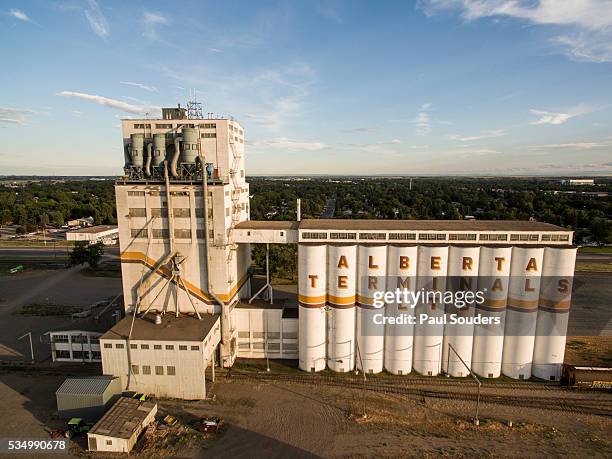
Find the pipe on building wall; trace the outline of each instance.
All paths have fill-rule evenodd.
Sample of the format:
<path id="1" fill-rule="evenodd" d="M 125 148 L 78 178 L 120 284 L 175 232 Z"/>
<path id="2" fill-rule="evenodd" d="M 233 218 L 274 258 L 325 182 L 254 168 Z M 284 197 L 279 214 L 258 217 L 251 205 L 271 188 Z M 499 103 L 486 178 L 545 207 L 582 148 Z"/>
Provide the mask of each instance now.
<path id="1" fill-rule="evenodd" d="M 131 165 L 132 161 L 130 150 L 130 144 L 128 143 L 126 144 L 124 144 L 124 163 L 125 167 L 127 167 Z"/>
<path id="2" fill-rule="evenodd" d="M 147 156 L 144 167 L 144 172 L 146 176 L 150 176 L 151 174 L 151 168 L 153 143 L 149 142 L 147 145 Z"/>
<path id="3" fill-rule="evenodd" d="M 177 166 L 180 155 L 180 137 L 175 137 L 174 142 L 175 150 L 170 165 L 170 171 L 173 177 L 177 178 L 178 176 Z"/>
<path id="4" fill-rule="evenodd" d="M 229 326 L 229 305 L 222 301 L 213 291 L 211 281 L 211 264 L 209 246 L 209 232 L 208 209 L 207 176 L 205 169 L 206 160 L 203 153 L 199 150 L 198 154 L 202 167 L 202 177 L 204 216 L 203 220 L 204 226 L 204 235 L 206 258 L 207 291 L 221 307 L 221 341 L 224 346 L 228 346 L 231 340 Z M 223 365 L 223 354 L 221 358 Z"/>

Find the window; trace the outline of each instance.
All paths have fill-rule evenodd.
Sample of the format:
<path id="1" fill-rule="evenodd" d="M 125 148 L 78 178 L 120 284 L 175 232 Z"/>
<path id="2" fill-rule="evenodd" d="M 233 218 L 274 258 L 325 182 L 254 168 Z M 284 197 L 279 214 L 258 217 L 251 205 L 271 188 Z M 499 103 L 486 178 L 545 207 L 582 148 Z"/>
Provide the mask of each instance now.
<path id="1" fill-rule="evenodd" d="M 176 375 L 176 371 L 175 366 L 167 366 L 167 375 L 172 375 L 170 376 Z"/>
<path id="2" fill-rule="evenodd" d="M 416 240 L 416 234 L 414 233 L 389 233 L 388 238 L 391 240 Z"/>
<path id="3" fill-rule="evenodd" d="M 360 239 L 373 240 L 385 240 L 386 238 L 386 233 L 359 233 L 359 237 Z"/>
<path id="4" fill-rule="evenodd" d="M 120 343 L 116 343 L 118 344 L 115 344 L 115 348 L 118 349 L 124 349 L 124 344 Z"/>
<path id="5" fill-rule="evenodd" d="M 105 349 L 109 349 L 112 348 L 112 344 L 110 343 L 105 343 L 104 346 Z"/>
<path id="6" fill-rule="evenodd" d="M 143 191 L 128 191 L 128 196 L 134 197 L 139 196 L 144 196 L 145 194 L 145 192 Z"/>
<path id="7" fill-rule="evenodd" d="M 192 345 L 191 348 L 192 351 L 199 351 L 199 349 L 200 349 L 198 345 Z"/>
<path id="8" fill-rule="evenodd" d="M 156 228 L 152 229 L 152 238 L 157 239 L 168 239 L 169 237 L 169 230 L 167 229 L 154 229 Z"/>
<path id="9" fill-rule="evenodd" d="M 142 367 L 142 371 L 143 375 L 150 375 L 151 373 L 151 369 L 149 365 L 143 365 Z"/>
<path id="10" fill-rule="evenodd" d="M 138 348 L 137 344 L 130 344 L 130 349 L 136 349 Z"/>
<path id="11" fill-rule="evenodd" d="M 60 359 L 58 358 L 65 359 L 69 359 L 71 358 L 70 351 L 66 350 L 56 350 L 55 353 L 55 358 Z"/>
<path id="12" fill-rule="evenodd" d="M 184 351 L 185 351 L 189 348 L 185 345 L 179 345 L 179 350 Z"/>
<path id="13" fill-rule="evenodd" d="M 141 349 L 143 350 L 147 350 L 149 349 L 149 345 L 147 344 L 141 344 Z"/>
<path id="14" fill-rule="evenodd" d="M 239 331 L 238 333 L 238 337 L 241 338 L 249 338 L 250 335 L 248 331 Z"/>
<path id="15" fill-rule="evenodd" d="M 164 375 L 164 367 L 162 366 L 155 366 L 155 374 L 158 375 Z"/>
<path id="16" fill-rule="evenodd" d="M 165 346 L 166 350 L 174 350 L 174 345 L 167 345 Z"/>
<path id="17" fill-rule="evenodd" d="M 162 346 L 160 345 L 154 345 L 154 350 L 161 350 L 162 348 Z"/>
<path id="18" fill-rule="evenodd" d="M 134 124 L 134 129 L 138 129 L 151 128 L 151 124 Z"/>
<path id="19" fill-rule="evenodd" d="M 327 233 L 313 232 L 305 232 L 301 235 L 303 239 L 327 239 Z"/>
<path id="20" fill-rule="evenodd" d="M 467 240 L 476 240 L 476 234 L 460 234 L 452 233 L 454 234 L 449 234 L 449 240 L 456 240 L 460 241 Z"/>
<path id="21" fill-rule="evenodd" d="M 174 233 L 175 238 L 180 239 L 190 239 L 191 237 L 191 230 L 189 229 L 176 229 L 175 228 Z"/>
<path id="22" fill-rule="evenodd" d="M 203 123 L 205 124 L 201 124 L 200 126 L 206 129 L 212 129 L 216 128 L 216 123 Z"/>
<path id="23" fill-rule="evenodd" d="M 155 127 L 157 129 L 172 129 L 172 124 L 156 124 Z"/>
<path id="24" fill-rule="evenodd" d="M 208 133 L 203 133 L 201 134 L 201 138 L 216 138 L 216 133 L 210 133 L 206 132 Z"/>
<path id="25" fill-rule="evenodd" d="M 480 234 L 479 236 L 479 240 L 498 241 L 505 241 L 509 238 L 507 234 Z"/>
<path id="26" fill-rule="evenodd" d="M 92 351 L 92 360 L 101 360 L 101 353 L 97 351 Z"/>
<path id="27" fill-rule="evenodd" d="M 130 230 L 132 239 L 133 238 L 147 238 L 148 236 L 148 230 L 144 228 L 140 228 L 142 229 L 132 229 Z"/>
<path id="28" fill-rule="evenodd" d="M 267 347 L 269 351 L 275 351 L 279 352 L 280 350 L 280 343 L 268 343 L 268 345 Z"/>
<path id="29" fill-rule="evenodd" d="M 268 332 L 268 338 L 271 339 L 280 339 L 280 332 Z"/>
<path id="30" fill-rule="evenodd" d="M 419 240 L 446 240 L 446 234 L 440 234 L 424 233 L 420 233 L 419 236 Z"/>
<path id="31" fill-rule="evenodd" d="M 250 351 L 250 343 L 246 342 L 247 343 L 238 343 L 238 348 L 239 350 Z"/>
<path id="32" fill-rule="evenodd" d="M 174 208 L 173 211 L 173 216 L 177 218 L 188 218 L 191 216 L 190 209 L 188 208 Z"/>
<path id="33" fill-rule="evenodd" d="M 112 440 L 108 439 L 106 441 L 106 445 L 112 445 Z"/>
<path id="34" fill-rule="evenodd" d="M 293 352 L 297 352 L 297 343 L 283 343 L 283 349 L 284 351 Z"/>
<path id="35" fill-rule="evenodd" d="M 54 335 L 53 338 L 53 342 L 56 343 L 67 343 L 69 342 L 68 335 Z"/>
<path id="36" fill-rule="evenodd" d="M 131 365 L 131 368 L 132 374 L 137 375 L 139 374 L 139 369 L 138 365 Z"/>
<path id="37" fill-rule="evenodd" d="M 151 216 L 154 217 L 162 217 L 166 218 L 168 215 L 167 208 L 151 208 Z"/>
<path id="38" fill-rule="evenodd" d="M 253 338 L 256 339 L 263 339 L 264 337 L 264 332 L 252 332 Z"/>
<path id="39" fill-rule="evenodd" d="M 260 343 L 253 343 L 253 350 L 263 351 L 264 349 L 264 343 L 262 342 L 258 342 Z"/>
<path id="40" fill-rule="evenodd" d="M 73 351 L 73 359 L 83 360 L 88 359 L 89 359 L 89 352 L 87 351 Z"/>
<path id="41" fill-rule="evenodd" d="M 297 332 L 284 332 L 283 335 L 283 339 L 297 339 Z"/>
<path id="42" fill-rule="evenodd" d="M 332 239 L 343 239 L 352 240 L 356 239 L 356 233 L 341 233 L 333 232 L 329 234 L 331 240 Z"/>

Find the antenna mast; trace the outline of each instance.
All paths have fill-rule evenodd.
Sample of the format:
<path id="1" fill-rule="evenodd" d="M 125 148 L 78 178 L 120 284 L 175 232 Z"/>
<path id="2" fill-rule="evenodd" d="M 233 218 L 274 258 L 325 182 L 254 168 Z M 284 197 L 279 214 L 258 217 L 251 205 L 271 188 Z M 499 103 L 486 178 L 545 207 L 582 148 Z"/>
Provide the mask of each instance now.
<path id="1" fill-rule="evenodd" d="M 204 119 L 202 108 L 202 103 L 197 102 L 197 95 L 195 89 L 190 89 L 189 100 L 187 104 L 187 113 L 188 119 Z"/>

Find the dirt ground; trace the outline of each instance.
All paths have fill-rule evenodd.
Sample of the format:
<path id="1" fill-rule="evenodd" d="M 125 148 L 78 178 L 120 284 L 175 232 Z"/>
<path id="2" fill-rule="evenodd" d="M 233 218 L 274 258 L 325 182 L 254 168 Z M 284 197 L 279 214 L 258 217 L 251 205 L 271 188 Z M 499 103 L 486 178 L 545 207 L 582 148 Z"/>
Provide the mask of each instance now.
<path id="1" fill-rule="evenodd" d="M 287 383 L 238 382 L 221 378 L 213 385 L 214 400 L 196 401 L 158 400 L 160 416 L 170 413 L 185 423 L 206 415 L 220 416 L 227 425 L 223 433 L 208 439 L 185 432 L 185 439 L 180 439 L 162 451 L 145 451 L 130 455 L 137 458 L 163 457 L 222 458 L 398 457 L 611 457 L 612 420 L 606 417 L 487 404 L 481 404 L 481 426 L 471 424 L 475 406 L 473 402 L 368 393 L 366 399 L 368 418 L 364 421 L 360 419 L 363 407 L 361 391 Z M 0 373 L 0 397 L 3 401 L 3 411 L 10 414 L 0 426 L 0 437 L 48 437 L 44 427 L 62 427 L 62 421 L 52 419 L 56 401 L 53 392 L 63 379 L 61 375 L 40 375 L 33 379 L 27 372 Z M 70 457 L 118 457 L 99 453 L 91 454 L 73 445 Z M 551 403 L 557 402 L 551 393 Z M 611 398 L 610 394 L 598 395 Z M 62 457 L 55 454 L 48 457 Z"/>

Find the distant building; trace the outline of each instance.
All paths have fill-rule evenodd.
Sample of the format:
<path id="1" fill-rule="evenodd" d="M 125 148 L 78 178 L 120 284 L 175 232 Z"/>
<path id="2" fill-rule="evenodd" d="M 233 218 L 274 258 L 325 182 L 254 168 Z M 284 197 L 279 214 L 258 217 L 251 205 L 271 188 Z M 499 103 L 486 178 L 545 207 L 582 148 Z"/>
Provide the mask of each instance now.
<path id="1" fill-rule="evenodd" d="M 66 223 L 68 227 L 72 227 L 76 226 L 87 227 L 93 226 L 94 222 L 94 218 L 90 216 L 90 217 L 81 218 L 77 219 L 70 220 Z"/>
<path id="2" fill-rule="evenodd" d="M 108 245 L 115 244 L 118 240 L 119 232 L 117 226 L 109 225 L 97 225 L 99 226 L 94 226 L 71 231 L 66 232 L 66 240 L 71 241 L 87 241 L 91 243 L 103 242 Z"/>
<path id="3" fill-rule="evenodd" d="M 594 185 L 595 183 L 594 179 L 564 179 L 566 180 L 562 180 L 562 184 L 565 185 L 575 186 L 590 185 Z"/>

